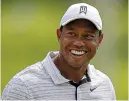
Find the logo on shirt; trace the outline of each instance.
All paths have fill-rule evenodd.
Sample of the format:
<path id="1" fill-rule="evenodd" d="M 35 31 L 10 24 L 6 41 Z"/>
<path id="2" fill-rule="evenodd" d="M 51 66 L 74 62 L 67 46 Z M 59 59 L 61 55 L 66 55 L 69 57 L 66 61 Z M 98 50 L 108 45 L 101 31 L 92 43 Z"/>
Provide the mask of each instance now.
<path id="1" fill-rule="evenodd" d="M 86 14 L 87 10 L 87 6 L 80 6 L 80 10 L 79 14 L 82 13 Z"/>
<path id="2" fill-rule="evenodd" d="M 90 88 L 90 90 L 91 92 L 95 90 L 97 87 L 93 88 Z"/>

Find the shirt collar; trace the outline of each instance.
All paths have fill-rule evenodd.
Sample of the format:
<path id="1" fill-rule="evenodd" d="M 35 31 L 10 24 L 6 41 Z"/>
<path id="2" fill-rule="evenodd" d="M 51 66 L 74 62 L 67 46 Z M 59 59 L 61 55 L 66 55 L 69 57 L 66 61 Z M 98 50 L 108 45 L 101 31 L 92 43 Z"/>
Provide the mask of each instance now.
<path id="1" fill-rule="evenodd" d="M 55 52 L 49 52 L 45 58 L 42 62 L 44 65 L 45 70 L 46 70 L 52 79 L 55 84 L 59 84 L 71 81 L 62 76 L 60 72 L 54 63 L 52 59 L 54 57 L 60 52 L 57 51 Z M 92 81 L 93 80 L 98 79 L 94 73 L 92 72 L 95 72 L 94 67 L 94 66 L 89 64 L 88 67 L 88 72 L 87 73 L 89 77 L 91 80 Z M 86 78 L 85 74 L 82 79 Z"/>
<path id="2" fill-rule="evenodd" d="M 64 83 L 69 81 L 69 80 L 63 77 L 60 72 L 56 66 L 53 62 L 52 58 L 56 56 L 58 53 L 59 52 L 49 52 L 46 57 L 43 61 L 44 67 L 52 79 L 55 84 L 59 84 Z"/>

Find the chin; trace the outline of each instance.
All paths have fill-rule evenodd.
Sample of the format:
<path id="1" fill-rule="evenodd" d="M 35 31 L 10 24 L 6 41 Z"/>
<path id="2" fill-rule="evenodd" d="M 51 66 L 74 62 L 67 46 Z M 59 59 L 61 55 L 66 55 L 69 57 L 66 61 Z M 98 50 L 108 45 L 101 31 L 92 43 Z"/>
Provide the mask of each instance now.
<path id="1" fill-rule="evenodd" d="M 69 64 L 70 67 L 76 69 L 80 69 L 84 64 Z"/>

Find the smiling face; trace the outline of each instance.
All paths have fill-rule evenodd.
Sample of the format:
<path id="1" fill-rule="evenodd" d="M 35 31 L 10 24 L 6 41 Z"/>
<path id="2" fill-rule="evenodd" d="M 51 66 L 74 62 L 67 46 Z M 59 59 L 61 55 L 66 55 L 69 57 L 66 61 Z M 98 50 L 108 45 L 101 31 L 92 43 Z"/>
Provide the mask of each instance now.
<path id="1" fill-rule="evenodd" d="M 98 48 L 100 42 L 101 42 L 103 35 L 102 37 L 102 33 L 99 37 L 99 31 L 97 29 L 90 21 L 82 19 L 77 20 L 73 21 L 68 24 L 64 26 L 63 27 L 63 28 L 61 32 L 58 28 L 57 33 L 57 35 L 59 40 L 60 46 L 60 52 L 59 50 L 60 55 L 60 59 L 64 64 L 69 66 L 75 69 L 77 69 L 81 68 L 84 64 L 88 64 L 93 57 L 95 56 L 97 48 Z"/>

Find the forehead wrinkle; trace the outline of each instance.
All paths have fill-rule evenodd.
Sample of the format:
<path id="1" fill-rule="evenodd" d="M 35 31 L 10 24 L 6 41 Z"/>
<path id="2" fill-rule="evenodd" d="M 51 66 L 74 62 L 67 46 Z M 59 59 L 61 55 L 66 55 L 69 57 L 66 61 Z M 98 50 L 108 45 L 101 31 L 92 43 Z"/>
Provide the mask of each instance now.
<path id="1" fill-rule="evenodd" d="M 74 30 L 74 28 L 71 24 L 67 24 L 65 27 L 70 30 Z"/>
<path id="2" fill-rule="evenodd" d="M 74 21 L 73 21 L 67 24 L 66 27 L 67 28 L 72 30 L 76 28 L 73 27 L 79 27 L 82 28 L 80 27 L 85 28 L 89 28 L 95 30 L 97 30 L 96 26 L 91 22 L 87 20 L 82 19 L 84 20 L 80 19 L 79 19 Z"/>

